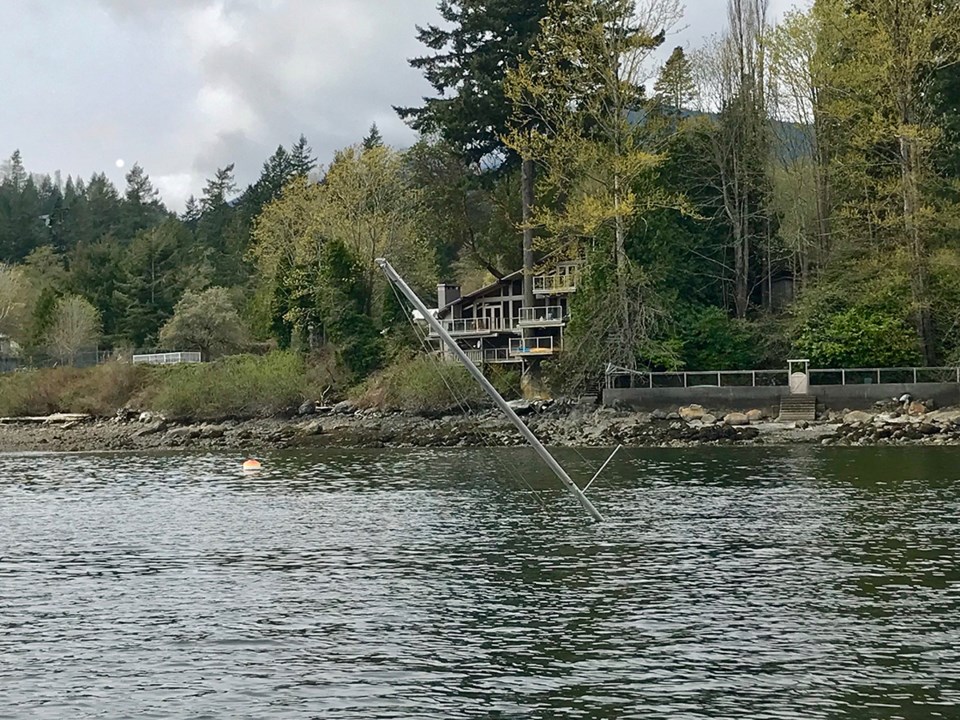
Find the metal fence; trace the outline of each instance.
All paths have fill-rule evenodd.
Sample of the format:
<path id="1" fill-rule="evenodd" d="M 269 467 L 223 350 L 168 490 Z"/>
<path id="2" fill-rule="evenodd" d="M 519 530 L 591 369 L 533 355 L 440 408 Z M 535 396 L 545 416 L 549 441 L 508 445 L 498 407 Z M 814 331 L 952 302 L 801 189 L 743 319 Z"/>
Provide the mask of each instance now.
<path id="1" fill-rule="evenodd" d="M 640 371 L 609 365 L 606 371 L 605 385 L 607 389 L 650 388 L 739 387 L 754 387 L 789 386 L 789 374 L 787 370 L 702 371 L 654 372 Z M 838 385 L 936 383 L 960 383 L 960 367 L 909 367 L 905 368 L 810 368 L 807 372 L 810 385 Z"/>
<path id="2" fill-rule="evenodd" d="M 193 363 L 198 363 L 202 361 L 201 352 L 170 352 L 167 353 L 133 354 L 132 359 L 133 364 L 158 364 L 165 365 L 170 364 Z"/>
<path id="3" fill-rule="evenodd" d="M 89 351 L 79 352 L 69 358 L 60 358 L 47 355 L 15 356 L 0 356 L 0 372 L 58 367 L 64 367 L 87 368 L 105 362 L 113 357 L 113 353 L 109 351 L 98 351 Z"/>

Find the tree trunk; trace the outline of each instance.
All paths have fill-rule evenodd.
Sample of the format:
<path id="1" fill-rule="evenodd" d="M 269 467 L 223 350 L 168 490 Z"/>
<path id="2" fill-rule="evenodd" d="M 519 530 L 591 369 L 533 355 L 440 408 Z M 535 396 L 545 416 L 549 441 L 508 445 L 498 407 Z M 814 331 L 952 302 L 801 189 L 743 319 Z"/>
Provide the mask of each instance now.
<path id="1" fill-rule="evenodd" d="M 521 163 L 522 237 L 523 263 L 522 283 L 523 297 L 522 306 L 527 307 L 534 307 L 533 277 L 534 267 L 533 232 L 532 218 L 534 201 L 535 175 L 535 166 L 532 159 L 524 158 Z M 539 358 L 524 359 L 521 381 L 521 390 L 525 397 L 540 397 L 543 393 Z M 533 336 L 532 328 L 521 328 L 522 337 L 525 341 Z"/>
<path id="2" fill-rule="evenodd" d="M 911 140 L 902 134 L 899 139 L 904 227 L 910 246 L 912 272 L 911 286 L 915 308 L 914 312 L 915 324 L 925 365 L 933 365 L 935 358 L 935 349 L 932 326 L 928 304 L 925 249 L 919 226 L 917 222 L 918 200 L 916 153 Z"/>

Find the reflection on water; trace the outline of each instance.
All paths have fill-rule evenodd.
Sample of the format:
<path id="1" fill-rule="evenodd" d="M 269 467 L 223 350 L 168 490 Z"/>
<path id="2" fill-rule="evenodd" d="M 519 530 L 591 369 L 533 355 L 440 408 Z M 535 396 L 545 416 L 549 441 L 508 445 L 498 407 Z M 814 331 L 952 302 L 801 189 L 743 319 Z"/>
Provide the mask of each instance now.
<path id="1" fill-rule="evenodd" d="M 5 455 L 0 473 L 0 717 L 17 718 L 734 718 L 960 718 L 960 452 L 950 449 L 838 450 L 794 448 L 622 452 L 590 493 L 609 521 L 594 525 L 525 450 L 333 451 L 267 456 L 264 473 L 243 475 L 239 458 L 221 455 Z M 569 452 L 561 458 L 576 477 L 587 478 L 605 455 Z"/>

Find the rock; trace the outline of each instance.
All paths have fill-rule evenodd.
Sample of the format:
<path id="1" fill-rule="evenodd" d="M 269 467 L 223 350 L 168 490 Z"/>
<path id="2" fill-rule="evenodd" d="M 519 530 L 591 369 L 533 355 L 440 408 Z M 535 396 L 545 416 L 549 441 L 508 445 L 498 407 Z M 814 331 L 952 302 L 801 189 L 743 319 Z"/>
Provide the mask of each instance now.
<path id="1" fill-rule="evenodd" d="M 313 436 L 323 434 L 323 426 L 320 420 L 314 420 L 300 427 L 300 434 L 304 436 Z"/>
<path id="2" fill-rule="evenodd" d="M 166 433 L 166 437 L 173 439 L 190 439 L 198 437 L 200 432 L 198 428 L 191 426 L 179 426 L 169 429 Z"/>
<path id="3" fill-rule="evenodd" d="M 205 425 L 200 428 L 199 437 L 206 439 L 213 439 L 222 437 L 226 433 L 227 427 L 223 425 Z"/>
<path id="4" fill-rule="evenodd" d="M 918 416 L 926 414 L 927 408 L 924 404 L 919 402 L 914 401 L 910 402 L 907 408 L 907 413 L 912 416 Z"/>
<path id="5" fill-rule="evenodd" d="M 724 416 L 724 424 L 731 426 L 742 426 L 749 425 L 750 421 L 746 414 L 737 412 L 732 412 Z"/>
<path id="6" fill-rule="evenodd" d="M 666 417 L 667 420 L 679 420 L 681 419 L 680 414 L 674 411 L 667 414 Z"/>
<path id="7" fill-rule="evenodd" d="M 928 412 L 936 410 L 938 406 L 935 400 L 931 399 L 926 399 L 921 402 L 926 408 Z"/>
<path id="8" fill-rule="evenodd" d="M 141 412 L 137 419 L 141 423 L 152 423 L 155 418 L 154 414 L 148 411 L 143 411 L 145 412 Z"/>
<path id="9" fill-rule="evenodd" d="M 298 415 L 302 416 L 306 415 L 315 414 L 317 407 L 317 403 L 313 400 L 306 400 L 299 406 L 298 411 Z"/>
<path id="10" fill-rule="evenodd" d="M 741 440 L 752 440 L 758 437 L 760 433 L 759 429 L 752 427 L 744 427 L 739 429 L 737 438 Z"/>
<path id="11" fill-rule="evenodd" d="M 808 429 L 810 426 L 809 422 L 805 420 L 800 420 L 795 423 L 795 427 L 799 429 Z"/>
<path id="12" fill-rule="evenodd" d="M 717 417 L 709 413 L 702 416 L 701 421 L 704 426 L 711 425 L 715 424 L 717 421 Z"/>
<path id="13" fill-rule="evenodd" d="M 846 412 L 843 416 L 843 423 L 848 425 L 856 423 L 868 423 L 872 422 L 874 416 L 870 412 L 859 411 L 852 411 Z"/>
<path id="14" fill-rule="evenodd" d="M 758 409 L 750 409 L 746 414 L 746 416 L 751 423 L 758 422 L 762 420 L 764 416 L 762 411 Z"/>
<path id="15" fill-rule="evenodd" d="M 917 429 L 921 434 L 926 435 L 933 435 L 937 434 L 941 432 L 941 428 L 936 425 L 929 423 L 924 422 L 918 425 Z"/>
<path id="16" fill-rule="evenodd" d="M 348 400 L 344 400 L 333 406 L 333 413 L 345 415 L 354 414 L 357 408 L 354 403 Z"/>
<path id="17" fill-rule="evenodd" d="M 651 420 L 663 420 L 667 418 L 667 413 L 660 409 L 654 409 L 650 414 Z"/>
<path id="18" fill-rule="evenodd" d="M 680 407 L 678 411 L 680 418 L 686 421 L 697 420 L 702 419 L 706 412 L 702 406 L 698 404 L 691 404 L 691 405 Z"/>
<path id="19" fill-rule="evenodd" d="M 140 413 L 128 407 L 117 409 L 115 416 L 115 421 L 119 423 L 131 421 L 138 418 Z"/>
<path id="20" fill-rule="evenodd" d="M 960 424 L 960 410 L 939 410 L 929 414 L 925 420 L 932 422 L 936 422 L 944 424 L 951 424 L 955 425 Z"/>
<path id="21" fill-rule="evenodd" d="M 136 431 L 133 435 L 133 437 L 143 437 L 158 433 L 163 430 L 164 424 L 161 420 L 150 424 Z"/>

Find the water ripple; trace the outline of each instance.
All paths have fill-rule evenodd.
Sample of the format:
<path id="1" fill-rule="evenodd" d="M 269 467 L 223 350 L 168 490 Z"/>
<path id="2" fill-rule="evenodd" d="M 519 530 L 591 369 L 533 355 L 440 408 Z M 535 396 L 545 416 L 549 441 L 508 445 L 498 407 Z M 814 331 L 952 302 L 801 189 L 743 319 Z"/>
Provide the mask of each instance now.
<path id="1" fill-rule="evenodd" d="M 334 451 L 268 456 L 262 474 L 244 475 L 237 458 L 221 455 L 4 455 L 0 481 L 0 718 L 798 718 L 954 718 L 960 715 L 960 454 L 953 450 L 742 449 L 623 452 L 590 492 L 609 520 L 591 525 L 526 450 Z M 604 454 L 565 452 L 562 459 L 576 477 L 589 477 Z"/>

